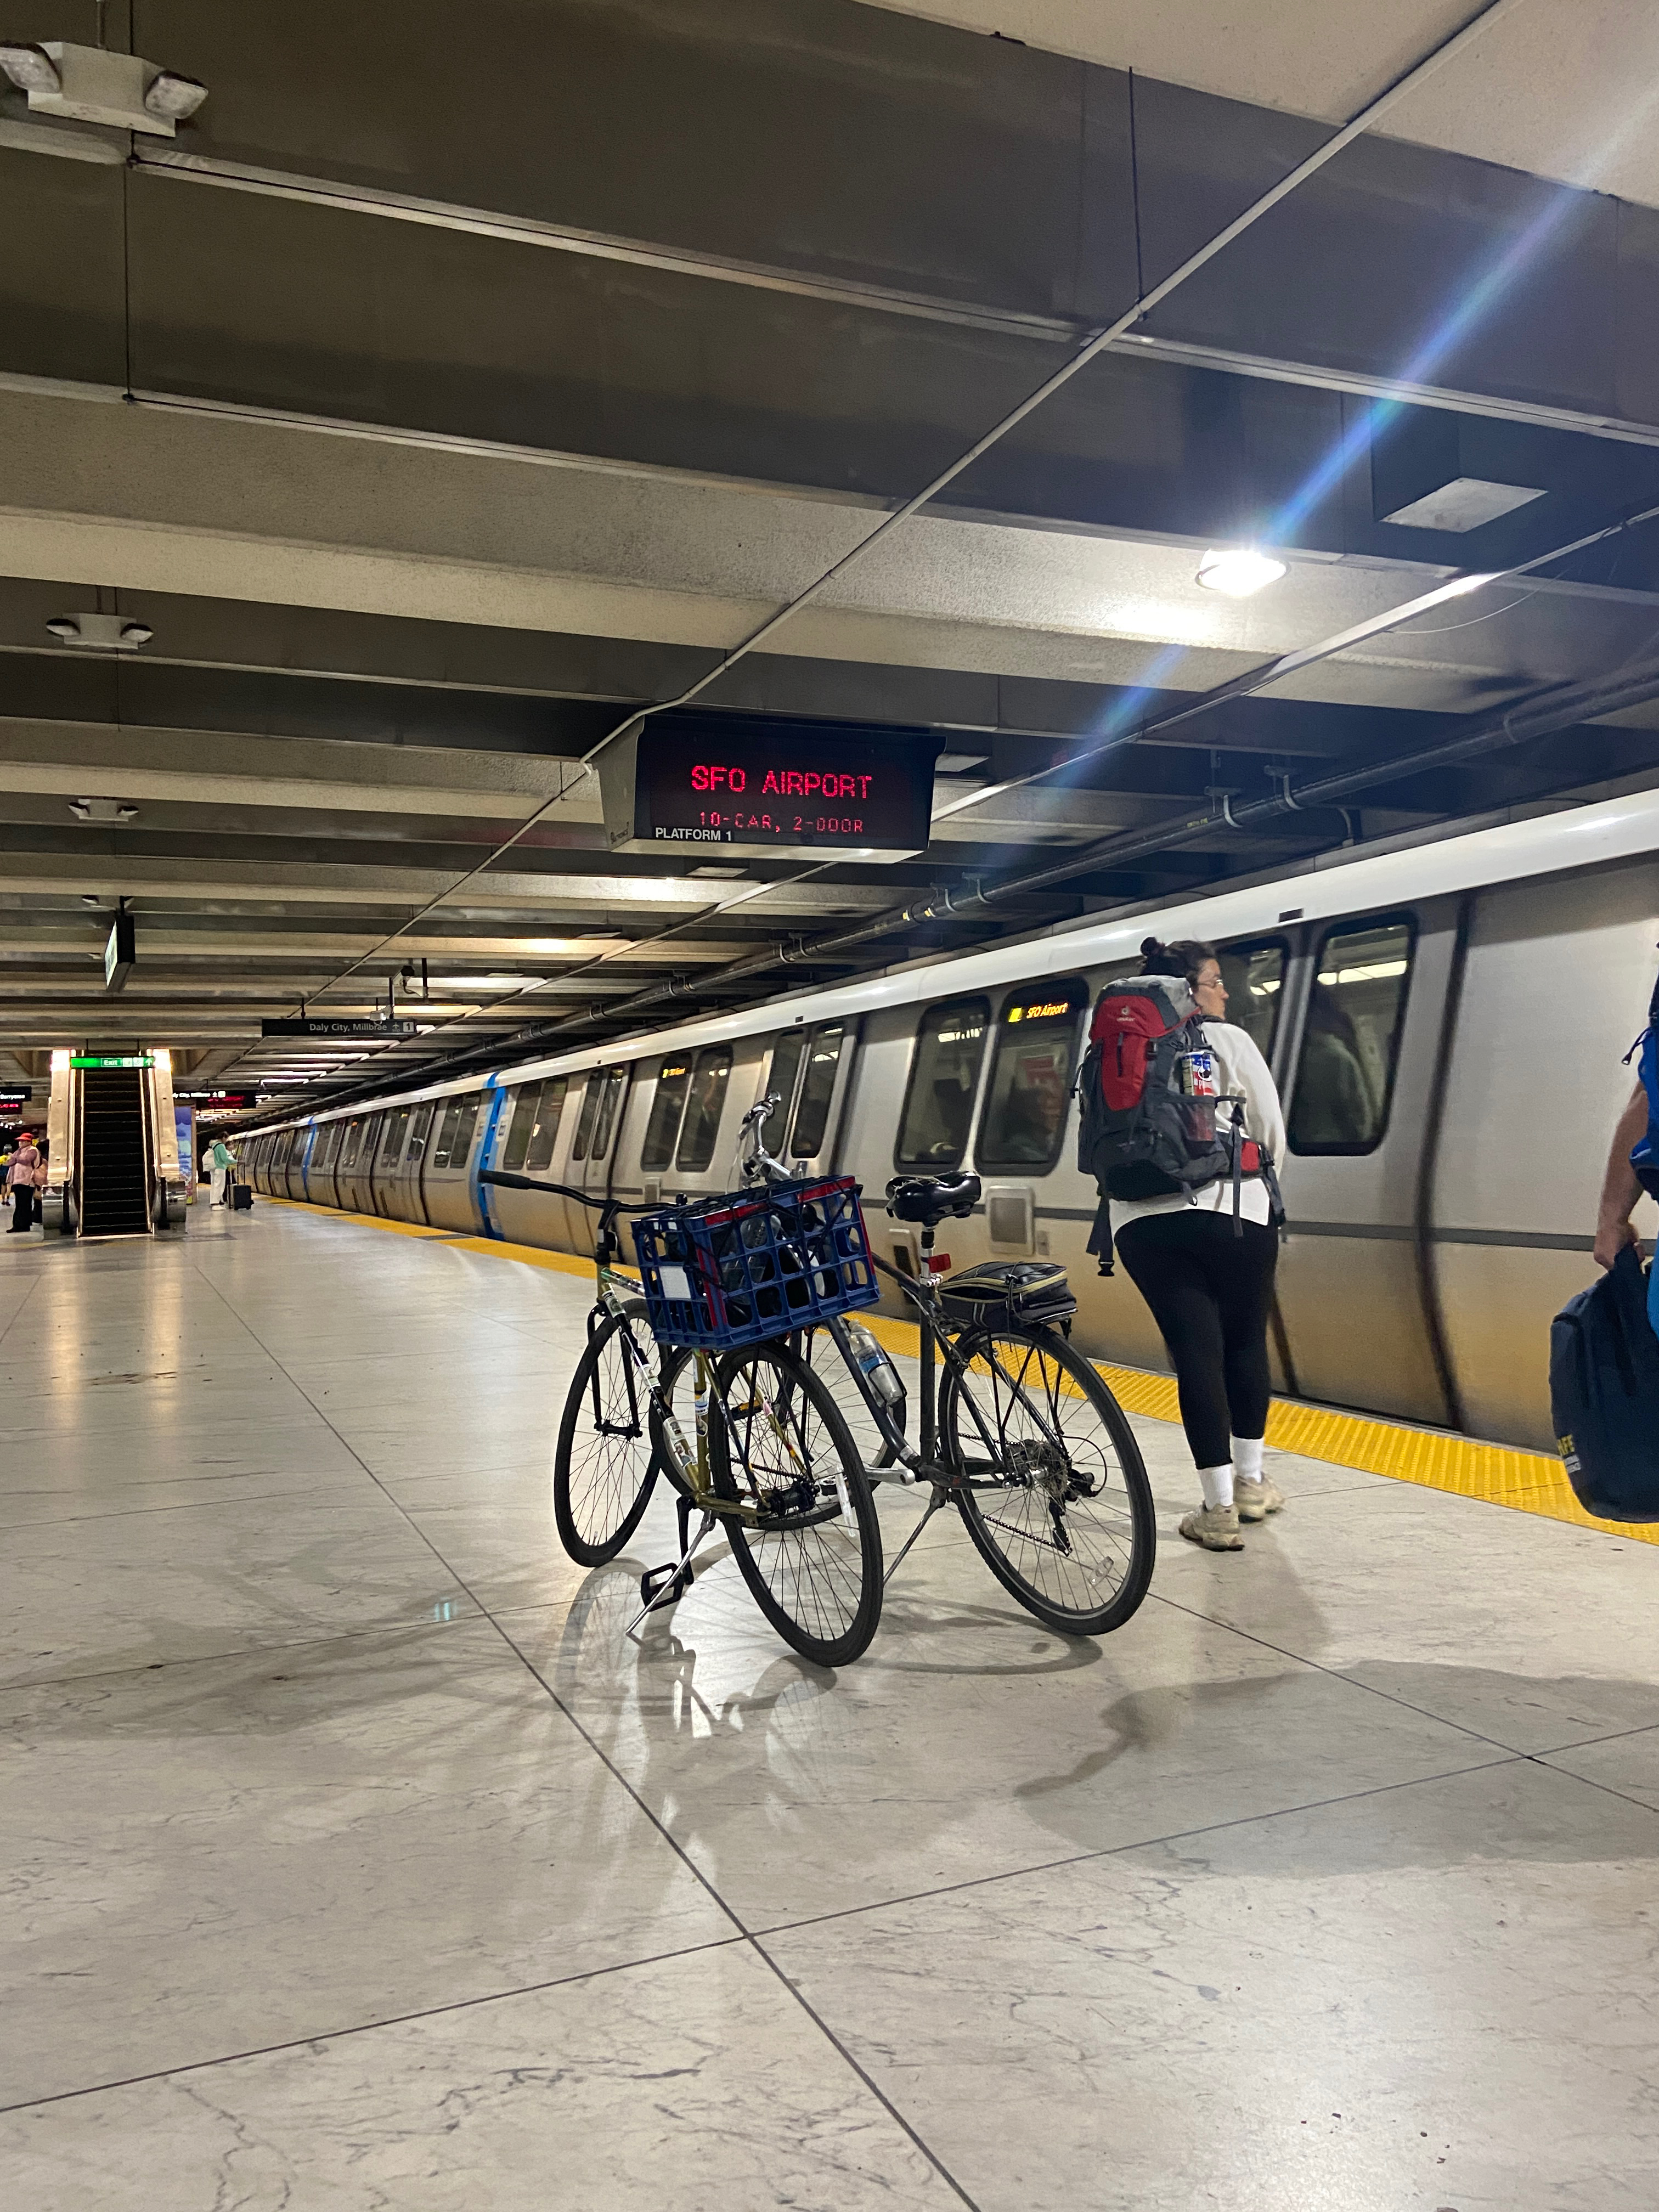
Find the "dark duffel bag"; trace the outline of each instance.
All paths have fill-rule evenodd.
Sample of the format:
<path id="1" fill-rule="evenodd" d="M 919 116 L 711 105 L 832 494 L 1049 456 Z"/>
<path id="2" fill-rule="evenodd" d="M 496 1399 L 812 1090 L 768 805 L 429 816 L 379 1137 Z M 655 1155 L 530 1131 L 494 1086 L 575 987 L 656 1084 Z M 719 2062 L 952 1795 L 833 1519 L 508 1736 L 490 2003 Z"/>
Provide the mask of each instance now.
<path id="1" fill-rule="evenodd" d="M 1020 1261 L 981 1263 L 945 1277 L 939 1285 L 945 1313 L 954 1321 L 972 1325 L 1024 1328 L 1066 1324 L 1077 1311 L 1077 1299 L 1069 1289 L 1066 1267 L 1050 1261 Z"/>
<path id="2" fill-rule="evenodd" d="M 1635 1247 L 1630 1245 L 1601 1280 L 1570 1301 L 1553 1323 L 1550 1370 L 1553 1420 L 1561 1456 L 1580 1504 L 1597 1518 L 1631 1522 L 1659 1522 L 1659 1340 L 1649 1319 L 1646 1274 Z"/>
<path id="3" fill-rule="evenodd" d="M 246 1211 L 252 1208 L 253 1202 L 253 1194 L 251 1185 L 238 1181 L 232 1187 L 230 1193 L 232 1211 Z"/>

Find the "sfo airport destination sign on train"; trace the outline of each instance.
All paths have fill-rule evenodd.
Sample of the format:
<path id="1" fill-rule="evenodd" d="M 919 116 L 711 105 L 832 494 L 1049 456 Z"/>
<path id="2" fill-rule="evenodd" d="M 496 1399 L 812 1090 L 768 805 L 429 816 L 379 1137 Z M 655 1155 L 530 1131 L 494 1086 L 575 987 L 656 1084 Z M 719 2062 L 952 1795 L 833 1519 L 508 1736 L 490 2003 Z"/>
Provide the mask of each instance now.
<path id="1" fill-rule="evenodd" d="M 612 850 L 627 852 L 752 854 L 782 859 L 819 858 L 840 851 L 850 858 L 885 860 L 912 857 L 925 850 L 929 839 L 934 766 L 942 742 L 930 732 L 874 729 L 867 726 L 790 721 L 757 716 L 684 712 L 653 717 L 599 757 L 607 840 Z"/>

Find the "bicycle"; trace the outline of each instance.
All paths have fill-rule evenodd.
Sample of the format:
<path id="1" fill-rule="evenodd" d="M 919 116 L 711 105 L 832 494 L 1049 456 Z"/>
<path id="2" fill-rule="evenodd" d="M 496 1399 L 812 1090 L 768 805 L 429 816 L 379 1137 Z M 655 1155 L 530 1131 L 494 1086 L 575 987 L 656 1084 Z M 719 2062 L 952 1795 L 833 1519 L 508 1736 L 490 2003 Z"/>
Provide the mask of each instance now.
<path id="1" fill-rule="evenodd" d="M 990 1266 L 938 1284 L 931 1267 L 938 1225 L 949 1218 L 967 1218 L 982 1194 L 979 1177 L 965 1174 L 896 1177 L 886 1191 L 889 1213 L 921 1229 L 921 1277 L 912 1277 L 871 1255 L 876 1268 L 896 1282 L 917 1315 L 921 1385 L 918 1443 L 906 1440 L 902 1389 L 890 1362 L 859 1358 L 848 1316 L 823 1322 L 882 1442 L 878 1458 L 866 1469 L 869 1480 L 931 1485 L 928 1506 L 886 1573 L 890 1578 L 937 1512 L 954 1503 L 975 1547 L 1000 1583 L 1044 1626 L 1066 1635 L 1098 1635 L 1120 1628 L 1139 1607 L 1151 1580 L 1157 1543 L 1152 1492 L 1132 1427 L 1097 1371 L 1056 1326 L 1076 1310 L 1060 1270 Z M 787 1172 L 765 1149 L 759 1133 L 775 1102 L 762 1100 L 743 1125 L 754 1134 L 744 1174 L 772 1182 Z M 976 1289 L 988 1293 L 977 1313 L 951 1311 Z M 1022 1268 L 1040 1279 L 1027 1290 L 1010 1283 Z M 811 1367 L 815 1331 L 800 1346 Z"/>
<path id="2" fill-rule="evenodd" d="M 848 1664 L 866 1650 L 878 1623 L 884 1583 L 879 1523 L 861 1459 L 829 1389 L 782 1338 L 721 1353 L 656 1345 L 638 1285 L 620 1272 L 619 1216 L 657 1212 L 507 1170 L 482 1170 L 483 1182 L 564 1196 L 599 1209 L 595 1302 L 561 1420 L 555 1455 L 554 1514 L 563 1547 L 579 1564 L 593 1568 L 616 1558 L 640 1526 L 660 1472 L 674 1489 L 680 1540 L 679 1559 L 641 1577 L 641 1610 L 629 1627 L 683 1597 L 696 1579 L 695 1554 L 717 1528 L 725 1530 L 741 1575 L 766 1620 L 801 1655 L 826 1668 Z M 692 1439 L 674 1406 L 675 1394 L 689 1379 L 693 1385 Z"/>

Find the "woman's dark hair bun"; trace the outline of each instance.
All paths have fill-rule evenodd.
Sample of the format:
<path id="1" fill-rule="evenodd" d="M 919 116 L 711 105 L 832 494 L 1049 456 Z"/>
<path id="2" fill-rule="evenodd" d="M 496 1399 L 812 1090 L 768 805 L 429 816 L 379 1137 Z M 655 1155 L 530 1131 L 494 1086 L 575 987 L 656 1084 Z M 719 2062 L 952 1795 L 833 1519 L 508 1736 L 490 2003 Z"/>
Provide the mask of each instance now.
<path id="1" fill-rule="evenodd" d="M 1143 957 L 1149 958 L 1164 949 L 1161 942 L 1154 936 L 1150 936 L 1141 943 L 1140 951 Z"/>

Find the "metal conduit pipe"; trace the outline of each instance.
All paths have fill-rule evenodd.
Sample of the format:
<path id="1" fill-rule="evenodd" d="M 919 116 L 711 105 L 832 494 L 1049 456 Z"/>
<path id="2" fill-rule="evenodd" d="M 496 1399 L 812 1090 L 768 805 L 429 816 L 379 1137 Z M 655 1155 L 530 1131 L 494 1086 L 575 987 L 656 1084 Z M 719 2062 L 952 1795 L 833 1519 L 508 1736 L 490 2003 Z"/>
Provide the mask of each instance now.
<path id="1" fill-rule="evenodd" d="M 726 985 L 820 957 L 833 957 L 908 927 L 992 910 L 1000 900 L 1048 888 L 1097 868 L 1127 863 L 1229 827 L 1243 831 L 1291 813 L 1336 806 L 1377 785 L 1482 757 L 1659 697 L 1659 665 L 1608 679 L 1549 689 L 1464 736 L 1293 786 L 1287 774 L 1272 795 L 1219 814 L 1212 811 L 1097 843 L 1046 866 L 954 893 L 945 890 L 814 940 L 772 945 L 717 969 L 702 981 Z M 501 1064 L 504 1056 L 526 1055 L 574 1027 L 649 1010 L 689 994 L 683 974 L 608 1006 L 592 1006 L 410 1071 L 410 1090 Z M 386 1078 L 356 1084 L 323 1102 L 332 1109 L 386 1092 Z"/>

